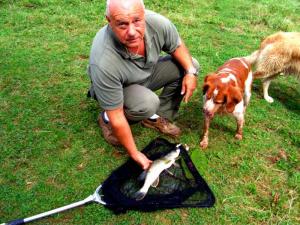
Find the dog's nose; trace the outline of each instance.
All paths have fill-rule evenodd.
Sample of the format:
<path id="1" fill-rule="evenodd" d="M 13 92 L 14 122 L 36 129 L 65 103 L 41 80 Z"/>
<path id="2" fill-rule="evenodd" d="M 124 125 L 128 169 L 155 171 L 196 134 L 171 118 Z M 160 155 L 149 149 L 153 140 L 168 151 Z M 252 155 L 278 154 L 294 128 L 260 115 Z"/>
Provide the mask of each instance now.
<path id="1" fill-rule="evenodd" d="M 211 118 L 212 118 L 214 114 L 211 112 L 205 109 L 203 109 L 203 112 L 206 117 Z"/>

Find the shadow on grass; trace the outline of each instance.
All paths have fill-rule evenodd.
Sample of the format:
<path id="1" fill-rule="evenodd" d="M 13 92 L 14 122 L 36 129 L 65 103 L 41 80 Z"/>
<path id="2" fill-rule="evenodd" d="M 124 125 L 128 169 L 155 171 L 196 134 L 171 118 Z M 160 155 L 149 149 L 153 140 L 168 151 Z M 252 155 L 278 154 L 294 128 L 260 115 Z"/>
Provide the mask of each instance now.
<path id="1" fill-rule="evenodd" d="M 199 102 L 195 102 L 191 103 L 194 105 L 187 106 L 182 108 L 181 114 L 179 118 L 179 124 L 180 128 L 184 131 L 186 131 L 199 134 L 200 139 L 201 138 L 203 134 L 203 129 L 204 117 L 202 111 L 202 101 L 197 101 Z M 234 137 L 236 130 L 236 121 L 233 116 L 229 115 L 225 115 L 217 114 L 215 116 L 210 123 L 209 132 L 219 131 L 223 133 L 228 133 L 228 134 L 233 136 Z"/>
<path id="2" fill-rule="evenodd" d="M 284 82 L 276 81 L 276 77 L 275 80 L 271 82 L 271 84 L 269 88 L 269 94 L 274 100 L 275 101 L 279 101 L 286 109 L 295 113 L 300 114 L 300 93 L 297 89 L 296 87 L 300 85 L 299 83 L 290 84 L 290 83 L 286 81 Z M 266 105 L 267 104 L 271 104 L 264 100 L 263 96 L 262 85 L 261 81 L 255 81 L 255 83 L 253 86 L 253 92 L 254 90 L 257 94 L 257 95 L 261 97 L 261 100 L 266 102 Z M 281 81 L 284 78 L 280 78 Z M 294 82 L 298 82 L 300 81 L 296 81 Z"/>

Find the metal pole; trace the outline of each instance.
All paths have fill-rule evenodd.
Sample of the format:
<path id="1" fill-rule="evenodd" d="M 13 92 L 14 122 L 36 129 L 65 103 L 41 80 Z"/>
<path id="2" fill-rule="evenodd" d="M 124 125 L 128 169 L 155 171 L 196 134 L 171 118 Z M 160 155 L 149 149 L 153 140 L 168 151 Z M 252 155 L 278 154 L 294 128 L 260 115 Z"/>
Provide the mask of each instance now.
<path id="1" fill-rule="evenodd" d="M 7 223 L 0 224 L 2 225 L 18 225 L 23 224 L 36 220 L 61 212 L 86 204 L 92 202 L 96 202 L 105 205 L 106 203 L 102 200 L 100 195 L 98 193 L 99 190 L 101 189 L 102 185 L 100 185 L 93 194 L 89 196 L 85 199 L 68 205 L 55 209 L 42 213 L 32 216 L 27 218 L 14 220 Z"/>
<path id="2" fill-rule="evenodd" d="M 50 216 L 50 215 L 65 211 L 73 208 L 78 207 L 93 201 L 93 195 L 91 195 L 85 199 L 68 205 L 55 209 L 42 213 L 24 219 L 24 223 L 31 222 L 31 221 L 39 219 L 45 217 Z"/>

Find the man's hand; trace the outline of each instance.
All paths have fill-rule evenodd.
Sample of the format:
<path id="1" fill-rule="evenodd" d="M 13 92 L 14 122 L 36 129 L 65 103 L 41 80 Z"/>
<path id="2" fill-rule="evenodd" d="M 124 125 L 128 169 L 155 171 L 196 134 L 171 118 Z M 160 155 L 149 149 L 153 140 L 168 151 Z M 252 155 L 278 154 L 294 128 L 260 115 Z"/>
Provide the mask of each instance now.
<path id="1" fill-rule="evenodd" d="M 132 156 L 133 159 L 141 166 L 143 170 L 145 170 L 149 169 L 150 165 L 151 167 L 152 161 L 147 158 L 144 154 L 138 151 L 135 155 Z"/>
<path id="2" fill-rule="evenodd" d="M 115 135 L 126 150 L 130 157 L 134 160 L 141 166 L 143 170 L 145 170 L 149 168 L 152 162 L 152 161 L 147 158 L 144 154 L 139 151 L 138 150 L 135 144 L 130 127 L 124 113 L 123 107 L 118 109 L 110 110 L 106 110 L 108 116 L 113 129 Z"/>
<path id="3" fill-rule="evenodd" d="M 181 94 L 184 95 L 183 101 L 186 103 L 188 102 L 193 93 L 197 86 L 197 77 L 195 75 L 191 74 L 186 74 L 183 79 L 182 84 Z"/>

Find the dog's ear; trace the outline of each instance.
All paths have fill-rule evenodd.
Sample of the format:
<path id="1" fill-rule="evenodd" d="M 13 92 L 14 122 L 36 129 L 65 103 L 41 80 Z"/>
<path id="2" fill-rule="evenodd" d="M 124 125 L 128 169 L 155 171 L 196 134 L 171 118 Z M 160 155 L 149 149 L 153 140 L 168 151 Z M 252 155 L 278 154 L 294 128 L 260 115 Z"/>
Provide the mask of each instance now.
<path id="1" fill-rule="evenodd" d="M 205 83 L 213 79 L 216 79 L 214 78 L 218 75 L 215 73 L 210 73 L 206 75 L 204 79 L 204 83 Z"/>
<path id="2" fill-rule="evenodd" d="M 203 95 L 205 95 L 209 88 L 209 84 L 207 82 L 205 83 L 204 84 L 202 90 L 203 88 Z"/>
<path id="3" fill-rule="evenodd" d="M 204 82 L 203 89 L 203 95 L 206 95 L 207 100 L 208 99 L 212 98 L 214 89 L 215 89 L 215 84 L 211 82 L 206 82 L 205 84 Z"/>
<path id="4" fill-rule="evenodd" d="M 211 94 L 213 94 L 209 92 L 212 92 L 208 90 L 212 90 L 212 89 L 214 85 L 212 81 L 216 75 L 215 73 L 209 73 L 211 74 L 207 74 L 204 79 L 204 82 L 202 90 L 203 90 L 203 95 L 207 94 L 207 97 L 210 98 L 211 98 Z"/>
<path id="5" fill-rule="evenodd" d="M 208 81 L 210 74 L 207 74 L 204 78 L 204 83 L 206 83 Z"/>
<path id="6" fill-rule="evenodd" d="M 227 112 L 232 113 L 234 110 L 236 105 L 243 99 L 240 88 L 236 87 L 230 87 L 226 96 L 226 108 Z"/>

